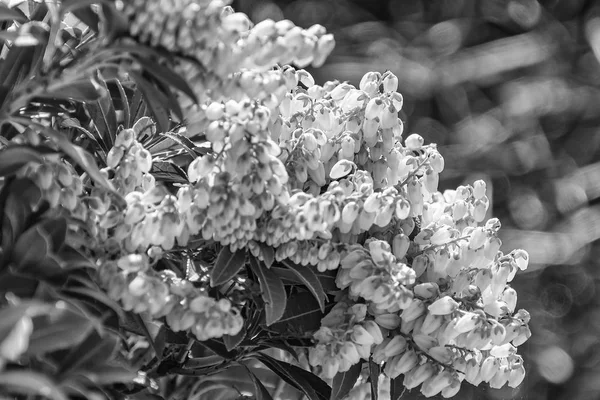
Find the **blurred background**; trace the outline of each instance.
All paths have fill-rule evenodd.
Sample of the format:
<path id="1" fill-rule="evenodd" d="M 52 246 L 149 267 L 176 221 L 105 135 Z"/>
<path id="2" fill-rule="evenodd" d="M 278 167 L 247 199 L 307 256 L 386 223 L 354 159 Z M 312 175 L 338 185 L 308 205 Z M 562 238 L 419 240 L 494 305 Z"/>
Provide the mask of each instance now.
<path id="1" fill-rule="evenodd" d="M 503 251 L 524 247 L 531 256 L 530 268 L 512 281 L 520 296 L 518 307 L 530 311 L 533 336 L 520 350 L 527 362 L 528 376 L 521 388 L 487 389 L 466 385 L 457 399 L 558 399 L 583 400 L 600 399 L 600 175 L 600 1 L 592 0 L 267 0 L 237 0 L 233 8 L 248 14 L 255 21 L 287 18 L 304 27 L 319 23 L 335 34 L 337 46 L 326 65 L 312 72 L 319 83 L 336 79 L 358 85 L 363 74 L 372 70 L 390 70 L 400 78 L 399 90 L 406 100 L 402 116 L 406 133 L 418 132 L 429 142 L 437 142 L 447 165 L 440 184 L 442 190 L 483 178 L 493 192 L 492 215 L 502 220 Z M 422 398 L 416 393 L 406 392 L 402 399 Z"/>

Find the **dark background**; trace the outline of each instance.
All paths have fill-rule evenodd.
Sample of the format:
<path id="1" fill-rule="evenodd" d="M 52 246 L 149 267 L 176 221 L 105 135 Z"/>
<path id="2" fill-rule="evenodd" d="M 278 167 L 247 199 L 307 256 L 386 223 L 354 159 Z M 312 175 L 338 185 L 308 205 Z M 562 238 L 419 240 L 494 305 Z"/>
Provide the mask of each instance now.
<path id="1" fill-rule="evenodd" d="M 598 297 L 600 270 L 600 151 L 600 1 L 570 0 L 423 0 L 389 1 L 369 0 L 237 0 L 233 8 L 246 13 L 255 21 L 288 18 L 304 28 L 319 22 L 335 35 L 337 46 L 326 65 L 312 72 L 319 83 L 337 78 L 357 85 L 364 72 L 392 70 L 400 79 L 399 90 L 406 100 L 402 115 L 407 133 L 418 132 L 429 142 L 437 142 L 447 163 L 439 186 L 443 189 L 485 178 L 492 193 L 493 207 L 490 214 L 502 220 L 503 251 L 524 247 L 532 257 L 529 270 L 519 274 L 512 283 L 519 293 L 519 308 L 526 308 L 531 314 L 532 339 L 519 349 L 527 364 L 528 376 L 520 389 L 474 389 L 467 384 L 457 399 L 600 399 L 600 304 Z M 406 393 L 403 398 L 421 398 L 417 393 Z"/>

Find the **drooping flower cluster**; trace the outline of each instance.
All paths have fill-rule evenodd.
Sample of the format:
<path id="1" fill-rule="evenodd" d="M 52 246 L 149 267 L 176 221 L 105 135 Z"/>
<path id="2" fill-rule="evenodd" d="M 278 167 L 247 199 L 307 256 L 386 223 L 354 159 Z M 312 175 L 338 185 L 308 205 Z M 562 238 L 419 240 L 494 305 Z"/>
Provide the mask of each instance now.
<path id="1" fill-rule="evenodd" d="M 403 103 L 394 74 L 367 72 L 358 86 L 332 81 L 319 86 L 305 70 L 273 65 L 293 62 L 299 67 L 322 64 L 334 41 L 319 25 L 303 31 L 288 21 L 265 21 L 253 26 L 244 15 L 231 12 L 223 0 L 124 1 L 123 10 L 132 19 L 131 31 L 142 40 L 197 59 L 201 66 L 182 61 L 178 65 L 202 102 L 198 107 L 187 107 L 190 132 L 202 134 L 210 150 L 187 165 L 188 182 L 171 191 L 154 181 L 152 154 L 142 145 L 141 134 L 154 128 L 149 118 L 140 119 L 132 129 L 119 130 L 102 171 L 127 203 L 121 208 L 102 187 L 84 186 L 72 167 L 62 160 L 30 167 L 24 172 L 38 183 L 51 205 L 63 207 L 84 224 L 73 228 L 81 234 L 82 242 L 99 260 L 98 280 L 125 309 L 163 319 L 174 331 L 189 330 L 200 340 L 238 334 L 244 323 L 237 304 L 226 296 L 210 297 L 205 280 L 195 284 L 170 270 L 157 271 L 153 267 L 168 251 L 189 245 L 192 238 L 236 250 L 247 249 L 252 257 L 265 258 L 264 249 L 270 247 L 276 261 L 288 260 L 323 271 L 337 270 L 336 284 L 345 296 L 321 322 L 308 362 L 327 380 L 363 360 L 374 359 L 388 379 L 404 375 L 404 384 L 409 390 L 420 385 L 423 395 L 455 396 L 464 380 L 475 385 L 487 381 L 492 387 L 517 386 L 524 377 L 523 362 L 515 349 L 530 337 L 528 312 L 516 309 L 517 294 L 508 284 L 527 264 L 527 253 L 519 249 L 506 255 L 500 252 L 499 220 L 485 220 L 489 205 L 484 181 L 441 193 L 436 188 L 445 162 L 434 144 L 425 145 L 418 133 L 403 137 L 403 124 L 398 115 Z"/>

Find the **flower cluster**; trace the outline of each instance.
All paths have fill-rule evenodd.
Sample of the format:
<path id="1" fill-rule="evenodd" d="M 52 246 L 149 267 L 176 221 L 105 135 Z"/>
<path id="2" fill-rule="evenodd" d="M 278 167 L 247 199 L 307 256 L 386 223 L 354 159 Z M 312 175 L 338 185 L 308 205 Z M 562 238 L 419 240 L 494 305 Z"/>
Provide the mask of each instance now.
<path id="1" fill-rule="evenodd" d="M 307 361 L 327 380 L 369 358 L 381 366 L 387 380 L 404 374 L 404 385 L 410 389 L 418 387 L 425 396 L 455 396 L 464 380 L 475 385 L 486 382 L 492 387 L 517 386 L 524 378 L 523 362 L 515 349 L 530 337 L 528 312 L 516 309 L 517 293 L 509 285 L 518 270 L 527 268 L 528 254 L 520 249 L 504 255 L 500 250 L 499 220 L 486 218 L 489 205 L 484 181 L 439 193 L 437 184 L 445 162 L 434 143 L 426 145 L 419 134 L 403 135 L 403 124 L 398 114 L 403 104 L 395 74 L 368 72 L 357 86 L 333 81 L 318 85 L 307 71 L 273 64 L 319 65 L 332 49 L 333 39 L 319 25 L 304 30 L 287 21 L 265 21 L 253 26 L 245 15 L 232 12 L 222 0 L 123 1 L 123 11 L 131 20 L 131 32 L 146 42 L 198 60 L 199 65 L 182 61 L 177 65 L 201 100 L 199 105 L 186 107 L 189 134 L 202 133 L 207 151 L 187 165 L 188 182 L 171 190 L 156 182 L 152 174 L 153 158 L 141 139 L 142 132 L 154 129 L 151 120 L 142 117 L 133 128 L 118 131 L 102 172 L 127 203 L 121 208 L 106 190 L 91 184 L 85 187 L 72 166 L 59 160 L 26 168 L 25 173 L 33 177 L 52 206 L 61 206 L 83 222 L 78 228 L 85 245 L 98 259 L 98 279 L 112 299 L 119 300 L 125 309 L 163 319 L 173 331 L 190 330 L 200 341 L 239 333 L 244 323 L 237 304 L 225 295 L 213 299 L 208 293 L 206 281 L 192 283 L 174 272 L 153 267 L 167 254 L 197 239 L 235 251 L 246 248 L 253 257 L 264 258 L 267 247 L 277 260 L 313 266 L 320 271 L 337 271 L 336 282 L 342 298 L 323 319 Z M 351 396 L 359 396 L 364 388 L 360 382 Z"/>

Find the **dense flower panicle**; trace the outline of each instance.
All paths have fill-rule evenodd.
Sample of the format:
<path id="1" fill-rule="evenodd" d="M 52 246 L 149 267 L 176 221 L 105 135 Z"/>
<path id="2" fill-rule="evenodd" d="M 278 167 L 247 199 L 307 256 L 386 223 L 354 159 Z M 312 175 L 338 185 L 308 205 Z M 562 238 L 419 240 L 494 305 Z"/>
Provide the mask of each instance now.
<path id="1" fill-rule="evenodd" d="M 239 311 L 243 303 L 208 296 L 206 276 L 194 284 L 168 270 L 157 272 L 153 267 L 164 255 L 197 239 L 236 251 L 245 248 L 253 257 L 314 267 L 319 271 L 337 271 L 338 300 L 313 336 L 316 345 L 309 350 L 308 363 L 326 380 L 369 358 L 382 367 L 383 380 L 403 376 L 406 389 L 420 388 L 422 395 L 451 397 L 457 394 L 464 380 L 476 386 L 484 382 L 495 388 L 520 385 L 526 372 L 516 349 L 530 337 L 528 312 L 517 309 L 517 292 L 509 285 L 518 271 L 527 268 L 528 256 L 524 250 L 501 253 L 500 222 L 495 218 L 487 219 L 489 204 L 484 180 L 439 193 L 437 184 L 445 163 L 435 144 L 427 144 L 417 133 L 406 134 L 398 113 L 404 104 L 393 73 L 366 73 L 357 87 L 334 80 L 319 86 L 303 66 L 322 64 L 334 41 L 319 24 L 305 30 L 288 21 L 263 21 L 253 26 L 245 15 L 233 12 L 223 0 L 122 1 L 122 11 L 131 19 L 131 32 L 145 42 L 197 59 L 201 66 L 182 61 L 175 66 L 189 81 L 200 100 L 199 106 L 185 105 L 188 133 L 202 133 L 209 151 L 187 165 L 188 182 L 171 191 L 155 181 L 152 174 L 153 156 L 143 145 L 139 133 L 153 124 L 144 117 L 131 129 L 120 129 L 106 158 L 106 167 L 101 171 L 126 201 L 121 208 L 106 190 L 83 181 L 69 163 L 57 160 L 27 166 L 20 174 L 33 178 L 52 207 L 64 209 L 83 224 L 70 228 L 80 234 L 81 244 L 98 258 L 98 279 L 109 295 L 127 310 L 163 319 L 173 331 L 190 331 L 200 341 L 239 333 L 244 323 Z M 351 399 L 367 398 L 366 383 L 360 380 L 347 397 Z M 293 62 L 298 68 L 274 66 Z"/>

